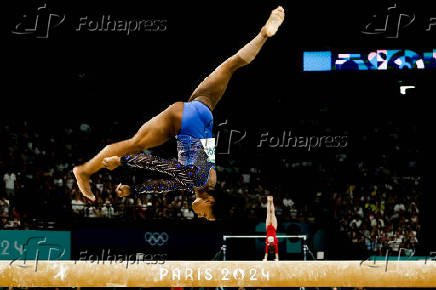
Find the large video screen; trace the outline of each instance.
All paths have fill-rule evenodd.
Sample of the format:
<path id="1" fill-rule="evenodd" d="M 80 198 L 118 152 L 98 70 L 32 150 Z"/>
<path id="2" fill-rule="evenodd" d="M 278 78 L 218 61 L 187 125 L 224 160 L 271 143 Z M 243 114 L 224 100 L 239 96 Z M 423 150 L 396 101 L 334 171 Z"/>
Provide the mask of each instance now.
<path id="1" fill-rule="evenodd" d="M 355 70 L 359 71 L 366 70 L 394 70 L 417 69 L 427 69 L 436 67 L 436 48 L 431 51 L 422 51 L 418 52 L 408 49 L 379 49 L 364 53 L 357 53 L 353 52 L 347 53 L 341 52 L 339 53 L 331 51 L 312 51 L 303 53 L 303 71 L 327 71 L 350 70 Z"/>

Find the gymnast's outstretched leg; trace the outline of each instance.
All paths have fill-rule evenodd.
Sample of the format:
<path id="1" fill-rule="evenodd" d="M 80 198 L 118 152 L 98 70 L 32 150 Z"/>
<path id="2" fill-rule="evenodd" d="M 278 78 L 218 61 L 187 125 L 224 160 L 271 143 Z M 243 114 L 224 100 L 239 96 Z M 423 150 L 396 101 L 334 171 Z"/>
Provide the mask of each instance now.
<path id="1" fill-rule="evenodd" d="M 277 229 L 277 219 L 275 215 L 275 209 L 272 196 L 268 196 L 267 199 L 267 213 L 266 226 L 271 225 L 276 229 Z"/>
<path id="2" fill-rule="evenodd" d="M 177 102 L 172 105 L 155 117 L 144 124 L 132 138 L 106 146 L 93 158 L 87 162 L 74 168 L 73 172 L 76 178 L 78 186 L 83 195 L 92 201 L 96 200 L 94 194 L 92 193 L 89 180 L 90 176 L 104 167 L 103 162 L 104 158 L 112 156 L 123 156 L 139 152 L 146 149 L 158 146 L 164 143 L 170 138 L 174 136 L 180 131 L 182 114 L 183 114 L 183 102 Z"/>
<path id="3" fill-rule="evenodd" d="M 188 101 L 197 100 L 205 103 L 212 111 L 222 97 L 233 74 L 237 69 L 252 62 L 268 38 L 274 36 L 284 19 L 284 9 L 280 6 L 272 11 L 266 23 L 256 37 L 238 51 L 237 53 L 226 60 L 220 65 L 207 77 L 206 77 L 194 91 Z"/>

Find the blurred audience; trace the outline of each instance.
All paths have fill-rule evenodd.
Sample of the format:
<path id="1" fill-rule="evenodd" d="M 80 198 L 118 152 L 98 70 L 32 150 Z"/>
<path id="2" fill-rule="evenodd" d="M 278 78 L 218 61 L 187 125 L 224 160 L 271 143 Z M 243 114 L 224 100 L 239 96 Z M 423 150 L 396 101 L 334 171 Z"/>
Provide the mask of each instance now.
<path id="1" fill-rule="evenodd" d="M 361 135 L 361 148 L 356 147 L 336 154 L 324 154 L 322 159 L 311 157 L 313 161 L 293 160 L 289 158 L 271 159 L 271 168 L 252 160 L 238 162 L 228 158 L 217 163 L 218 180 L 215 192 L 224 196 L 228 207 L 228 218 L 264 219 L 267 195 L 272 194 L 275 199 L 276 215 L 278 219 L 305 222 L 327 222 L 333 216 L 340 230 L 346 234 L 352 242 L 366 250 L 378 254 L 385 253 L 388 248 L 391 252 L 406 251 L 412 252 L 417 245 L 420 229 L 419 218 L 420 214 L 421 182 L 417 169 L 412 145 L 406 146 L 401 142 L 398 129 L 388 124 Z M 113 190 L 118 182 L 134 184 L 149 175 L 145 173 L 134 172 L 125 177 L 120 173 L 103 170 L 93 176 L 91 186 L 97 201 L 92 204 L 79 193 L 71 170 L 73 166 L 83 161 L 82 144 L 93 143 L 97 149 L 112 141 L 106 138 L 103 128 L 94 128 L 92 124 L 84 122 L 79 125 L 65 128 L 46 128 L 42 126 L 31 126 L 28 122 L 14 123 L 10 122 L 0 126 L 1 146 L 0 170 L 4 183 L 0 192 L 0 229 L 17 229 L 32 228 L 32 222 L 49 218 L 65 217 L 103 219 L 124 218 L 136 220 L 171 219 L 196 219 L 191 207 L 195 195 L 185 192 L 173 192 L 166 194 L 149 194 L 119 198 Z M 109 130 L 116 130 L 118 123 L 114 123 Z M 375 151 L 370 155 L 364 155 L 370 149 Z"/>

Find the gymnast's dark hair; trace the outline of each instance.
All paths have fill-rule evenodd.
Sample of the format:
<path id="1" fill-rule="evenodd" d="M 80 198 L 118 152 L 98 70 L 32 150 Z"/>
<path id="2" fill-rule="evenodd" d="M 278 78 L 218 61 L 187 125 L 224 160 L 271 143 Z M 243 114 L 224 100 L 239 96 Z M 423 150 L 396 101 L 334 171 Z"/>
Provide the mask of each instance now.
<path id="1" fill-rule="evenodd" d="M 268 245 L 267 249 L 268 255 L 274 255 L 275 253 L 275 245 L 271 243 L 271 244 Z"/>
<path id="2" fill-rule="evenodd" d="M 212 211 L 217 221 L 218 220 L 224 220 L 228 218 L 229 217 L 230 205 L 226 192 L 220 188 L 217 187 L 214 191 L 207 192 L 215 198 L 215 202 L 212 207 Z"/>

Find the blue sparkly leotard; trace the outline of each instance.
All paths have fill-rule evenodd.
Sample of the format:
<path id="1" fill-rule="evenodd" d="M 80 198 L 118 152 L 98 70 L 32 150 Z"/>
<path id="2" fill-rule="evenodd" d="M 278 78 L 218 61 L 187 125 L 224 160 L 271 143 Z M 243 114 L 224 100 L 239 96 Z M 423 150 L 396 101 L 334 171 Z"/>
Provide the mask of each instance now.
<path id="1" fill-rule="evenodd" d="M 214 168 L 215 158 L 215 143 L 212 137 L 213 117 L 212 113 L 207 106 L 198 101 L 184 103 L 181 128 L 180 133 L 176 136 L 178 156 L 178 161 L 165 159 L 148 154 L 142 153 L 122 157 L 121 160 L 122 165 L 132 168 L 142 168 L 157 171 L 169 175 L 171 179 L 166 179 L 150 181 L 133 187 L 133 191 L 140 194 L 142 193 L 167 192 L 175 190 L 188 190 L 192 191 L 194 187 L 201 188 L 208 182 L 210 170 Z"/>

